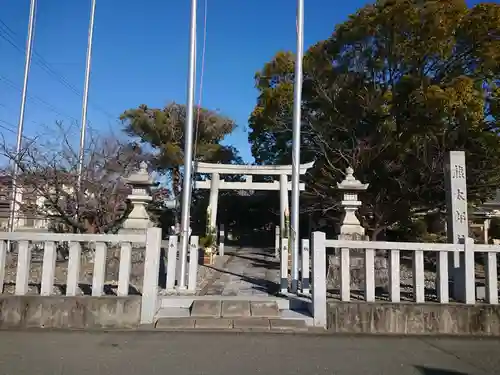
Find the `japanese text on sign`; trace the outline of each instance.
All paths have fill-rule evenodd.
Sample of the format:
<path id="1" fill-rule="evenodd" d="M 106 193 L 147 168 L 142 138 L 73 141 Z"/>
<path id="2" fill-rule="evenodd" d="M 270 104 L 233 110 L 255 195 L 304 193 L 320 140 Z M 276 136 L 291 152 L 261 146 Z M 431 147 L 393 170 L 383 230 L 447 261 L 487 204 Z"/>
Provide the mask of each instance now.
<path id="1" fill-rule="evenodd" d="M 456 217 L 456 221 L 462 224 L 467 220 L 466 216 L 466 212 L 464 211 L 462 211 L 456 210 L 456 214 L 455 212 Z"/>
<path id="2" fill-rule="evenodd" d="M 452 171 L 452 178 L 457 179 L 464 179 L 465 177 L 465 167 L 462 165 L 454 165 L 454 167 Z"/>

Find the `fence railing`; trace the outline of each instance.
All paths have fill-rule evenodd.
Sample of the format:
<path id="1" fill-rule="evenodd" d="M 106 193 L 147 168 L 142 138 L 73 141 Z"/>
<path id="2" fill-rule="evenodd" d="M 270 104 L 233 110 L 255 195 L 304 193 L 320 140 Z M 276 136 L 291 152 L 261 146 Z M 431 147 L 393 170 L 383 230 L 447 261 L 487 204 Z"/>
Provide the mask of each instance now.
<path id="1" fill-rule="evenodd" d="M 91 292 L 91 296 L 103 296 L 105 288 L 108 247 L 120 247 L 117 296 L 127 296 L 129 292 L 133 244 L 145 248 L 142 294 L 141 323 L 152 323 L 156 309 L 158 290 L 158 273 L 160 262 L 161 228 L 149 228 L 145 235 L 139 234 L 66 234 L 48 233 L 0 232 L 0 292 L 3 292 L 8 251 L 8 243 L 16 248 L 17 258 L 15 286 L 14 294 L 19 296 L 28 294 L 32 256 L 32 250 L 35 245 L 43 251 L 40 296 L 50 296 L 53 292 L 57 259 L 57 248 L 63 246 L 68 247 L 65 296 L 77 296 L 81 274 L 82 246 L 92 246 L 94 254 Z"/>
<path id="2" fill-rule="evenodd" d="M 419 303 L 427 303 L 425 295 L 424 253 L 433 252 L 437 254 L 437 260 L 435 286 L 439 303 L 449 303 L 450 278 L 453 279 L 452 292 L 456 300 L 468 304 L 476 304 L 476 254 L 484 254 L 484 282 L 486 290 L 485 297 L 486 303 L 493 304 L 498 304 L 498 292 L 497 253 L 500 253 L 500 245 L 494 245 L 474 244 L 473 240 L 469 238 L 462 244 L 388 242 L 335 240 L 327 240 L 324 232 L 313 232 L 311 240 L 313 285 L 312 290 L 312 307 L 315 325 L 326 326 L 327 284 L 327 248 L 336 248 L 339 256 L 340 290 L 340 299 L 345 302 L 351 301 L 351 250 L 362 250 L 364 261 L 364 301 L 369 302 L 375 302 L 375 255 L 377 250 L 385 250 L 388 254 L 388 265 L 389 283 L 388 292 L 390 301 L 396 303 L 401 302 L 401 293 L 400 260 L 402 251 L 412 252 L 413 301 Z M 449 255 L 457 251 L 460 255 L 460 266 L 456 268 L 449 267 Z"/>

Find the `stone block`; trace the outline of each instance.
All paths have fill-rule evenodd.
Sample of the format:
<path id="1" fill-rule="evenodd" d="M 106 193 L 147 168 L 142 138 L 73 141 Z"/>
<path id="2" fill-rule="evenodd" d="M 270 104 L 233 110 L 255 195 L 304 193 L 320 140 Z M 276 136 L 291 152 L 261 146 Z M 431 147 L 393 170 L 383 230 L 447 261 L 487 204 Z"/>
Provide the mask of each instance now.
<path id="1" fill-rule="evenodd" d="M 476 298 L 479 300 L 486 300 L 486 286 L 482 285 L 478 285 L 480 286 L 476 286 Z"/>
<path id="2" fill-rule="evenodd" d="M 234 327 L 235 329 L 255 331 L 266 331 L 270 329 L 270 323 L 269 319 L 265 318 L 243 318 L 239 319 L 234 319 Z"/>
<path id="3" fill-rule="evenodd" d="M 477 335 L 500 336 L 500 306 L 479 304 L 473 305 L 424 303 L 426 304 L 404 303 L 381 303 L 351 302 L 347 303 L 331 302 L 328 306 L 328 330 L 337 333 L 420 335 L 434 334 L 449 335 Z"/>
<path id="4" fill-rule="evenodd" d="M 290 331 L 304 331 L 308 329 L 304 320 L 294 319 L 270 319 L 270 324 L 271 330 Z"/>
<path id="5" fill-rule="evenodd" d="M 208 317 L 219 318 L 221 315 L 221 301 L 215 300 L 194 300 L 191 310 L 191 317 Z"/>
<path id="6" fill-rule="evenodd" d="M 189 318 L 160 318 L 157 322 L 155 328 L 160 329 L 191 329 L 195 328 L 195 319 Z"/>
<path id="7" fill-rule="evenodd" d="M 0 328 L 4 329 L 13 328 L 21 328 L 23 323 L 24 317 L 25 312 L 27 308 L 27 301 L 23 298 L 19 298 L 15 296 L 2 296 L 0 299 Z"/>
<path id="8" fill-rule="evenodd" d="M 278 304 L 275 302 L 251 302 L 250 304 L 251 316 L 254 317 L 278 317 L 279 315 L 279 311 Z"/>
<path id="9" fill-rule="evenodd" d="M 90 329 L 135 328 L 139 326 L 141 307 L 141 296 L 120 297 L 112 296 L 95 297 L 87 296 L 72 297 L 58 296 L 38 296 L 28 295 L 26 296 L 0 296 L 0 328 L 47 328 L 70 329 Z"/>
<path id="10" fill-rule="evenodd" d="M 222 302 L 222 316 L 227 318 L 232 317 L 250 317 L 250 302 L 246 301 L 233 301 L 227 300 Z"/>
<path id="11" fill-rule="evenodd" d="M 233 327 L 233 322 L 231 319 L 219 318 L 216 319 L 212 318 L 202 318 L 200 319 L 196 319 L 195 324 L 195 328 L 200 329 L 212 329 L 216 330 L 221 329 L 232 329 Z"/>

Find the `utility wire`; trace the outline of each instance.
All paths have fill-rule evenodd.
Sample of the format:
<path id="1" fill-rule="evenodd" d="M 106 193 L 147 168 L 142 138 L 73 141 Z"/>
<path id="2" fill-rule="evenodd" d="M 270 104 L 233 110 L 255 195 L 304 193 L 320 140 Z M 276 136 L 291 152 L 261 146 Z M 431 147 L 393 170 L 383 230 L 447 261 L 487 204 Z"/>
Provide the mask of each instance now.
<path id="1" fill-rule="evenodd" d="M 62 117 L 69 119 L 73 121 L 73 122 L 69 124 L 73 127 L 77 127 L 78 119 L 64 112 L 50 103 L 46 101 L 38 96 L 34 95 L 26 94 L 26 96 L 30 102 L 35 102 L 35 104 L 40 104 L 46 108 L 50 111 L 55 113 Z M 0 83 L 3 83 L 9 87 L 19 92 L 22 92 L 22 88 L 17 85 L 10 79 L 0 74 Z M 91 126 L 92 122 L 88 120 L 88 129 L 92 131 L 96 130 Z M 42 123 L 32 120 L 30 121 L 36 124 L 40 124 Z M 1 107 L 2 106 L 6 108 L 8 107 L 0 103 Z"/>
<path id="2" fill-rule="evenodd" d="M 71 84 L 65 76 L 53 69 L 46 59 L 34 49 L 33 50 L 34 63 L 40 67 L 50 76 L 56 80 L 77 96 L 83 97 L 83 93 L 75 85 Z M 4 21 L 0 19 L 0 37 L 7 42 L 22 54 L 25 54 L 25 49 L 15 42 L 15 38 L 18 34 L 9 27 Z M 90 105 L 108 117 L 113 120 L 117 120 L 117 117 L 112 115 L 101 106 L 96 103 L 89 100 Z"/>
<path id="3" fill-rule="evenodd" d="M 1 128 L 10 132 L 14 134 L 17 134 L 17 130 L 14 130 L 18 127 L 12 123 L 5 120 L 0 119 L 0 128 Z M 36 144 L 35 140 L 32 139 L 26 136 L 23 136 L 24 139 L 31 141 Z M 1 125 L 4 124 L 6 125 Z"/>
<path id="4" fill-rule="evenodd" d="M 12 106 L 6 105 L 0 102 L 0 107 L 6 108 L 7 110 L 15 112 L 16 110 L 11 107 Z M 44 126 L 45 124 L 41 122 L 30 119 L 29 121 L 34 124 L 39 125 L 40 125 Z M 31 103 L 31 98 L 30 101 Z"/>
<path id="5" fill-rule="evenodd" d="M 28 99 L 39 102 L 41 104 L 51 111 L 61 116 L 72 120 L 78 122 L 78 119 L 70 115 L 63 112 L 59 109 L 50 103 L 39 97 L 34 95 L 27 94 Z M 22 93 L 22 89 L 17 85 L 12 80 L 7 77 L 0 74 L 0 82 L 2 82 L 8 86 Z"/>
<path id="6" fill-rule="evenodd" d="M 197 115 L 196 126 L 195 140 L 194 147 L 195 151 L 194 156 L 196 159 L 196 151 L 199 132 L 199 127 L 201 111 L 203 91 L 204 74 L 205 66 L 206 47 L 207 35 L 207 20 L 208 0 L 204 0 L 204 18 L 203 35 L 202 54 L 201 61 L 200 84 L 199 86 Z"/>
<path id="7" fill-rule="evenodd" d="M 198 101 L 197 116 L 195 124 L 195 132 L 194 149 L 193 158 L 196 162 L 197 149 L 197 145 L 199 136 L 199 127 L 200 121 L 203 92 L 204 73 L 205 67 L 206 46 L 207 34 L 207 20 L 208 0 L 204 0 L 204 16 L 203 35 L 202 50 L 201 63 L 200 80 L 198 96 Z M 192 181 L 194 181 L 195 174 L 195 170 L 193 167 L 192 174 Z M 191 186 L 191 195 L 194 190 L 194 182 Z"/>

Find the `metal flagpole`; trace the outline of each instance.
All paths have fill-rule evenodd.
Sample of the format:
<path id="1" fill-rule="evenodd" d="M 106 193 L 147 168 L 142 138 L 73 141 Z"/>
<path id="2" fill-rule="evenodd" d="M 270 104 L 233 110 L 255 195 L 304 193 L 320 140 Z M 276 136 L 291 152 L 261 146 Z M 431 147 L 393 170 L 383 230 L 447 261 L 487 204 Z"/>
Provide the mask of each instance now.
<path id="1" fill-rule="evenodd" d="M 190 202 L 192 179 L 193 141 L 194 109 L 195 76 L 196 58 L 196 34 L 197 12 L 197 0 L 191 0 L 190 36 L 187 93 L 187 111 L 185 127 L 184 167 L 183 189 L 182 193 L 181 232 L 181 247 L 180 251 L 181 261 L 181 266 L 180 270 L 181 278 L 179 282 L 179 289 L 186 289 L 185 277 L 189 237 L 190 209 Z"/>
<path id="2" fill-rule="evenodd" d="M 87 120 L 88 97 L 90 73 L 91 69 L 92 45 L 96 2 L 97 0 L 92 0 L 91 8 L 91 12 L 88 33 L 88 41 L 86 59 L 86 66 L 83 97 L 82 106 L 81 123 L 80 144 L 78 166 L 77 195 L 79 192 L 81 187 L 83 170 L 84 153 L 86 132 Z"/>
<path id="3" fill-rule="evenodd" d="M 27 90 L 29 74 L 31 62 L 34 26 L 35 22 L 36 0 L 31 0 L 29 18 L 25 62 L 24 79 L 22 93 L 18 126 L 17 132 L 16 149 L 15 159 L 13 161 L 12 192 L 12 198 L 10 206 L 9 225 L 9 230 L 11 233 L 14 229 L 15 214 L 17 191 L 17 180 L 19 169 L 19 157 L 22 145 L 23 131 Z"/>
<path id="4" fill-rule="evenodd" d="M 291 212 L 292 256 L 292 266 L 291 275 L 292 283 L 291 288 L 292 292 L 297 292 L 298 288 L 299 250 L 299 202 L 300 154 L 300 140 L 301 118 L 302 87 L 303 79 L 303 51 L 304 4 L 304 0 L 297 0 L 297 11 L 296 30 L 297 34 L 295 72 L 294 98 L 293 113 L 293 129 L 292 152 L 292 208 Z"/>

